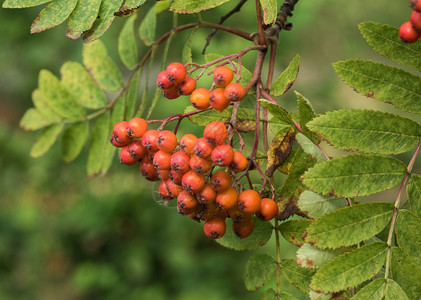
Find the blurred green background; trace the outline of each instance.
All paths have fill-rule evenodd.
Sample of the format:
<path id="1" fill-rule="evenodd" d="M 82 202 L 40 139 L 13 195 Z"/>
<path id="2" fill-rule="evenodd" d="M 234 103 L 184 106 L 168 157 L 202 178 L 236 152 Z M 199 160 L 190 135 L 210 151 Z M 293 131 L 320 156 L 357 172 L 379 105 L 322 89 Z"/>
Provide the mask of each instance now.
<path id="1" fill-rule="evenodd" d="M 190 299 L 258 299 L 259 294 L 245 291 L 243 280 L 245 264 L 252 251 L 236 252 L 223 248 L 203 235 L 202 226 L 178 215 L 175 209 L 160 206 L 155 202 L 156 184 L 151 185 L 139 176 L 138 169 L 120 166 L 117 157 L 108 174 L 102 178 L 87 179 L 85 175 L 86 151 L 74 162 L 69 165 L 60 160 L 60 144 L 55 145 L 43 158 L 35 159 L 29 158 L 29 150 L 36 138 L 36 133 L 22 131 L 17 124 L 27 108 L 32 107 L 31 92 L 36 88 L 38 74 L 41 69 L 48 69 L 58 76 L 60 67 L 67 60 L 81 61 L 82 40 L 71 41 L 65 35 L 65 25 L 31 36 L 28 28 L 42 7 L 29 9 L 0 9 L 0 180 L 0 299 Z M 339 108 L 368 108 L 397 112 L 392 107 L 358 95 L 340 81 L 330 63 L 350 58 L 364 58 L 385 62 L 383 58 L 372 51 L 358 32 L 357 23 L 368 20 L 398 26 L 409 18 L 410 11 L 407 1 L 326 0 L 308 1 L 301 0 L 296 6 L 291 22 L 295 25 L 291 32 L 281 32 L 278 55 L 276 60 L 277 76 L 297 53 L 301 56 L 300 73 L 293 88 L 310 99 L 318 113 Z M 240 50 L 250 44 L 218 31 L 206 53 L 229 54 Z M 249 1 L 241 12 L 225 23 L 250 32 L 254 31 L 254 1 Z M 119 64 L 124 75 L 128 75 L 117 55 L 117 37 L 125 20 L 117 18 L 103 38 L 112 56 Z M 181 112 L 189 102 L 184 99 L 167 105 L 159 105 L 151 118 L 162 118 L 177 111 Z M 202 13 L 202 18 L 208 21 L 216 21 L 238 2 L 233 0 L 218 8 Z M 190 33 L 178 34 L 173 42 L 168 61 L 180 60 L 181 50 Z M 202 48 L 209 29 L 199 29 L 194 37 L 193 58 L 200 62 Z M 161 34 L 171 28 L 171 14 L 166 12 L 159 15 L 158 30 Z M 295 97 L 292 90 L 278 100 L 289 110 L 295 111 Z M 282 241 L 282 257 L 293 257 L 296 248 Z M 275 255 L 274 241 L 257 251 Z M 145 7 L 138 12 L 138 24 L 154 1 L 147 1 Z M 286 290 L 304 300 L 303 295 L 283 281 Z M 151 83 L 158 72 L 161 59 L 157 59 L 151 74 Z M 253 55 L 247 55 L 243 62 L 248 67 L 253 67 Z M 192 16 L 179 16 L 179 23 L 191 22 Z M 182 131 L 197 130 L 183 122 Z M 146 49 L 141 47 L 140 52 L 145 53 Z"/>

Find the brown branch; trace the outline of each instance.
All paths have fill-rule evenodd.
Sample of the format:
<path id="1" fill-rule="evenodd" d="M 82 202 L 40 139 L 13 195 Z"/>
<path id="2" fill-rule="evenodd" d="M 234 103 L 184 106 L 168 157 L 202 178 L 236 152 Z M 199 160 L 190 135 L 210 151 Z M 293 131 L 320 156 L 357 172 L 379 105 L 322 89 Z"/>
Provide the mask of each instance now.
<path id="1" fill-rule="evenodd" d="M 265 30 L 265 35 L 268 40 L 273 43 L 277 43 L 280 31 L 283 29 L 287 30 L 291 30 L 292 28 L 292 24 L 287 22 L 287 18 L 291 16 L 295 6 L 297 4 L 298 0 L 285 0 L 282 6 L 281 7 L 274 24 Z"/>

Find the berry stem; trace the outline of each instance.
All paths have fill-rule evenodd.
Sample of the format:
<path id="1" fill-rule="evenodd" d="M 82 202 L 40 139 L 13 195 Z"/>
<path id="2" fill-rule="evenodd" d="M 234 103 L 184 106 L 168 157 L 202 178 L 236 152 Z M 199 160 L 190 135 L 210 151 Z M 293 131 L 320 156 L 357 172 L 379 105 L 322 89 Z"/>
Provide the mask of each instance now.
<path id="1" fill-rule="evenodd" d="M 274 225 L 275 234 L 276 242 L 276 253 L 277 277 L 277 299 L 280 299 L 281 287 L 281 268 L 280 264 L 281 260 L 280 249 L 280 244 L 279 229 L 278 225 L 279 221 L 275 218 Z"/>
<path id="2" fill-rule="evenodd" d="M 258 30 L 258 44 L 261 45 L 266 45 L 266 42 L 264 34 L 262 18 L 262 15 L 260 2 L 259 0 L 255 0 L 256 10 L 256 15 Z"/>

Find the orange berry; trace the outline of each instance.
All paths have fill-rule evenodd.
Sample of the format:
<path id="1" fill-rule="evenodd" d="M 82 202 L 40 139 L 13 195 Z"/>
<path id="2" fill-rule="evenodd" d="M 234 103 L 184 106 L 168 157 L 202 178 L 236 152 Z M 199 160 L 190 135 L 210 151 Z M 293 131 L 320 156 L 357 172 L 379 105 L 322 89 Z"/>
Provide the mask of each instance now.
<path id="1" fill-rule="evenodd" d="M 257 212 L 260 208 L 261 197 L 260 196 L 256 191 L 252 190 L 244 190 L 244 191 L 240 193 L 238 197 L 237 204 L 238 208 L 245 213 L 252 214 Z"/>
<path id="2" fill-rule="evenodd" d="M 226 230 L 226 225 L 225 220 L 217 217 L 213 217 L 205 222 L 204 227 L 204 231 L 207 236 L 213 239 L 217 239 L 222 237 L 225 234 Z"/>
<path id="3" fill-rule="evenodd" d="M 193 149 L 195 143 L 198 139 L 197 137 L 192 134 L 186 134 L 180 139 L 179 143 L 180 147 L 187 155 L 191 156 L 194 154 Z"/>
<path id="4" fill-rule="evenodd" d="M 254 227 L 254 222 L 252 218 L 250 218 L 240 223 L 233 223 L 233 224 L 232 228 L 235 234 L 241 239 L 245 238 L 249 236 L 250 236 L 253 231 Z"/>
<path id="5" fill-rule="evenodd" d="M 264 221 L 266 221 L 270 220 L 276 216 L 278 209 L 276 202 L 272 199 L 266 198 L 262 198 L 261 201 L 260 208 L 258 212 L 256 212 L 256 216 L 260 219 Z"/>
<path id="6" fill-rule="evenodd" d="M 213 73 L 213 77 L 214 83 L 218 86 L 222 87 L 226 87 L 232 80 L 234 76 L 234 74 L 232 70 L 225 66 L 218 66 L 220 67 L 216 67 Z"/>
<path id="7" fill-rule="evenodd" d="M 213 189 L 218 192 L 226 190 L 232 186 L 232 179 L 230 175 L 227 172 L 223 171 L 218 171 L 213 174 L 211 178 L 210 183 Z"/>
<path id="8" fill-rule="evenodd" d="M 164 89 L 162 90 L 163 94 L 164 97 L 171 100 L 171 99 L 175 99 L 179 97 L 180 96 L 177 85 L 169 88 L 168 89 Z"/>
<path id="9" fill-rule="evenodd" d="M 227 108 L 230 104 L 230 100 L 229 100 L 225 97 L 224 90 L 223 88 L 219 88 L 215 89 L 210 93 L 209 100 L 212 107 L 217 110 L 221 112 Z"/>
<path id="10" fill-rule="evenodd" d="M 244 97 L 246 93 L 245 89 L 244 88 L 241 84 L 237 83 L 230 83 L 225 87 L 224 94 L 227 99 L 233 102 L 237 102 L 242 100 Z"/>
<path id="11" fill-rule="evenodd" d="M 142 145 L 141 140 L 134 140 L 128 145 L 128 149 L 130 154 L 133 158 L 142 159 L 147 155 L 147 151 L 145 147 Z"/>
<path id="12" fill-rule="evenodd" d="M 167 187 L 166 183 L 165 181 L 161 181 L 158 188 L 158 191 L 160 195 L 163 199 L 170 200 L 174 198 L 171 194 Z"/>
<path id="13" fill-rule="evenodd" d="M 196 80 L 192 78 L 188 77 L 186 77 L 184 81 L 178 86 L 178 91 L 180 95 L 190 95 L 196 88 Z"/>
<path id="14" fill-rule="evenodd" d="M 159 131 L 155 130 L 149 130 L 145 132 L 142 138 L 142 144 L 148 151 L 153 152 L 157 152 L 159 149 L 157 145 L 158 135 L 159 137 Z"/>
<path id="15" fill-rule="evenodd" d="M 173 154 L 172 155 L 170 161 L 172 171 L 173 170 L 176 172 L 184 174 L 190 169 L 189 161 L 190 163 L 190 157 L 182 151 L 178 151 Z"/>
<path id="16" fill-rule="evenodd" d="M 248 161 L 246 157 L 240 152 L 234 151 L 234 154 L 233 159 L 229 166 L 230 170 L 231 170 L 237 173 L 242 171 L 245 170 L 248 164 Z"/>
<path id="17" fill-rule="evenodd" d="M 141 162 L 140 165 L 140 170 L 142 175 L 145 176 L 146 179 L 150 181 L 158 181 L 159 179 L 158 173 L 156 168 L 153 166 L 153 162 L 148 158 L 145 157 Z"/>
<path id="18" fill-rule="evenodd" d="M 127 123 L 129 122 L 124 121 L 120 121 L 114 125 L 112 132 L 112 137 L 117 143 L 126 145 L 132 141 L 132 137 L 128 135 L 127 130 Z"/>
<path id="19" fill-rule="evenodd" d="M 158 136 L 157 145 L 159 149 L 166 152 L 170 152 L 174 151 L 177 145 L 177 139 L 176 135 L 172 132 L 168 130 L 165 130 L 160 132 Z"/>
<path id="20" fill-rule="evenodd" d="M 169 81 L 176 85 L 180 84 L 181 83 L 185 80 L 187 73 L 186 67 L 183 64 L 176 62 L 169 64 L 166 69 L 167 77 Z"/>
<path id="21" fill-rule="evenodd" d="M 199 202 L 203 204 L 208 204 L 214 202 L 216 197 L 216 192 L 209 184 L 205 184 L 204 188 L 196 195 Z"/>
<path id="22" fill-rule="evenodd" d="M 205 185 L 205 180 L 206 182 L 204 175 L 196 173 L 192 171 L 188 171 L 183 175 L 182 180 L 182 185 L 185 190 L 192 193 L 197 193 L 201 191 L 203 189 Z"/>
<path id="23" fill-rule="evenodd" d="M 226 127 L 224 123 L 220 121 L 213 121 L 206 126 L 204 130 L 204 137 L 211 145 L 215 146 L 223 144 L 227 139 L 228 135 L 228 132 Z"/>
<path id="24" fill-rule="evenodd" d="M 203 110 L 208 108 L 210 107 L 210 103 L 209 96 L 210 98 L 210 93 L 207 89 L 203 88 L 199 88 L 194 90 L 191 94 L 190 99 L 191 103 L 195 108 L 199 110 Z"/>
<path id="25" fill-rule="evenodd" d="M 169 170 L 171 167 L 170 160 L 171 162 L 171 153 L 166 152 L 161 150 L 160 150 L 156 152 L 153 158 L 153 164 L 156 169 L 161 170 Z"/>
<path id="26" fill-rule="evenodd" d="M 129 166 L 132 165 L 136 164 L 139 160 L 138 158 L 134 157 L 131 156 L 130 153 L 128 146 L 124 146 L 126 147 L 121 148 L 120 155 L 120 164 L 124 164 Z"/>
<path id="27" fill-rule="evenodd" d="M 147 130 L 148 129 L 148 125 L 146 121 L 142 118 L 133 118 L 127 122 L 127 128 L 126 130 L 128 135 L 133 138 L 141 138 Z"/>
<path id="28" fill-rule="evenodd" d="M 205 158 L 210 157 L 212 153 L 213 149 L 213 146 L 204 138 L 199 138 L 195 143 L 193 149 L 194 154 L 195 154 L 200 157 Z"/>
<path id="29" fill-rule="evenodd" d="M 234 156 L 234 151 L 231 146 L 226 144 L 223 144 L 218 146 L 212 151 L 211 158 L 212 156 L 212 161 L 218 166 L 229 166 L 233 160 Z"/>
<path id="30" fill-rule="evenodd" d="M 399 35 L 403 43 L 413 43 L 419 39 L 420 34 L 421 33 L 416 30 L 415 30 L 410 21 L 406 21 L 408 22 L 404 22 L 399 29 Z"/>
<path id="31" fill-rule="evenodd" d="M 163 71 L 159 73 L 157 77 L 157 87 L 161 88 L 162 89 L 168 89 L 172 87 L 173 85 L 173 83 L 172 82 L 168 80 L 166 71 Z"/>
<path id="32" fill-rule="evenodd" d="M 190 160 L 190 167 L 194 172 L 204 174 L 211 170 L 212 166 L 212 161 L 206 158 L 202 158 L 196 155 L 193 155 Z"/>
<path id="33" fill-rule="evenodd" d="M 232 187 L 225 190 L 217 193 L 215 201 L 218 205 L 226 210 L 227 210 L 236 205 L 237 201 L 238 195 L 237 191 L 233 188 Z"/>

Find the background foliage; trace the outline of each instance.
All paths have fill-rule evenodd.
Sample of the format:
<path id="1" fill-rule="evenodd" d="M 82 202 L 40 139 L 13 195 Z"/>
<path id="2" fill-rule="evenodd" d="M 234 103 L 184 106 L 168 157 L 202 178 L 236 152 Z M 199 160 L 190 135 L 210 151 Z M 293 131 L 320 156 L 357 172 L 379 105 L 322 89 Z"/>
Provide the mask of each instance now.
<path id="1" fill-rule="evenodd" d="M 39 8 L 20 10 L 0 10 L 0 138 L 3 145 L 0 149 L 0 168 L 2 172 L 0 184 L 0 265 L 0 293 L 4 299 L 90 299 L 106 296 L 109 300 L 123 297 L 131 299 L 168 299 L 170 294 L 179 299 L 196 299 L 204 295 L 209 299 L 222 299 L 255 298 L 245 291 L 242 276 L 249 253 L 229 251 L 204 237 L 201 227 L 184 218 L 180 218 L 174 210 L 156 205 L 151 192 L 151 187 L 138 176 L 137 170 L 119 167 L 115 160 L 109 175 L 87 181 L 85 177 L 86 152 L 70 165 L 60 160 L 60 148 L 57 144 L 48 155 L 36 160 L 27 156 L 36 136 L 18 130 L 18 122 L 24 111 L 31 106 L 31 91 L 37 87 L 39 69 L 48 69 L 58 76 L 61 65 L 68 60 L 81 61 L 82 40 L 72 41 L 64 37 L 66 30 L 64 25 L 36 35 L 29 35 L 29 25 L 39 12 Z M 298 4 L 293 18 L 294 30 L 281 33 L 279 54 L 277 58 L 278 72 L 284 69 L 297 52 L 301 55 L 300 71 L 294 87 L 311 99 L 318 113 L 337 108 L 368 108 L 396 113 L 392 106 L 370 100 L 355 93 L 336 76 L 330 63 L 350 58 L 360 58 L 384 61 L 382 57 L 374 53 L 360 36 L 356 24 L 368 20 L 398 26 L 409 10 L 405 1 L 388 3 L 387 8 L 384 1 L 303 1 Z M 244 47 L 244 42 L 232 38 L 222 33 L 217 33 L 207 52 L 229 54 Z M 125 21 L 117 18 L 103 38 L 111 56 L 118 62 L 120 70 L 125 70 L 117 55 L 117 37 Z M 182 33 L 173 40 L 169 60 L 178 58 L 189 33 Z M 198 59 L 208 30 L 200 29 L 196 32 L 192 55 Z M 183 110 L 188 103 L 183 100 L 161 108 L 154 113 L 160 116 Z M 203 15 L 208 20 L 218 21 L 220 15 L 235 4 L 230 2 Z M 244 19 L 234 17 L 226 23 L 250 31 L 255 26 Z M 290 110 L 295 110 L 295 94 L 289 90 L 282 104 Z M 296 248 L 283 241 L 283 258 L 293 258 Z M 159 22 L 171 24 L 170 13 L 159 14 Z M 249 3 L 242 13 L 253 15 L 254 6 Z M 303 295 L 285 283 L 285 289 L 299 297 Z M 271 242 L 258 252 L 269 253 L 273 248 Z M 151 73 L 156 74 L 161 64 L 156 60 Z M 149 3 L 138 15 L 139 21 L 145 16 Z M 333 148 L 328 148 L 330 155 L 338 154 Z M 245 60 L 245 66 L 252 66 L 254 62 Z M 396 189 L 386 193 L 396 194 Z"/>

